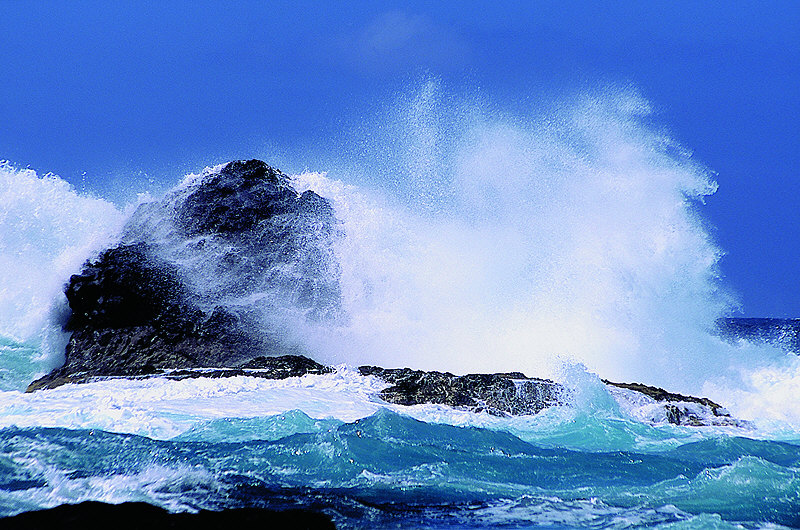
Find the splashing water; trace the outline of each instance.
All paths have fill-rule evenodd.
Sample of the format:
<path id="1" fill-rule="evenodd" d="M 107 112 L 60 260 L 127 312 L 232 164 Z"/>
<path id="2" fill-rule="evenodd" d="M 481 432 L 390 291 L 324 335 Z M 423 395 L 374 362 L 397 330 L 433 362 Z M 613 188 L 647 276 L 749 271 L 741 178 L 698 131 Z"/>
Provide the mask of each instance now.
<path id="1" fill-rule="evenodd" d="M 43 369 L 47 371 L 63 360 L 63 338 L 59 337 L 59 325 L 51 325 L 52 313 L 62 310 L 66 303 L 62 290 L 70 275 L 78 272 L 82 264 L 89 255 L 114 243 L 116 235 L 125 217 L 114 205 L 101 199 L 78 195 L 67 182 L 51 174 L 40 177 L 32 169 L 18 170 L 5 161 L 0 166 L 0 336 L 28 343 L 34 347 L 42 347 L 45 352 Z"/>
<path id="2" fill-rule="evenodd" d="M 311 189 L 332 201 L 342 229 L 335 248 L 344 318 L 316 323 L 288 317 L 280 330 L 320 362 L 412 367 L 465 373 L 521 370 L 535 376 L 561 378 L 563 365 L 579 363 L 604 378 L 658 385 L 679 392 L 707 395 L 748 416 L 798 421 L 795 395 L 800 377 L 797 358 L 772 347 L 727 343 L 714 334 L 715 320 L 731 311 L 735 302 L 721 281 L 718 266 L 722 253 L 710 238 L 699 212 L 705 198 L 717 190 L 710 173 L 650 122 L 649 103 L 629 87 L 575 96 L 525 117 L 502 112 L 477 98 L 449 95 L 436 80 L 426 80 L 419 89 L 402 95 L 368 127 L 365 139 L 351 139 L 358 168 L 346 170 L 368 184 L 359 186 L 318 173 L 308 172 L 293 178 L 297 191 Z M 67 183 L 51 175 L 40 177 L 4 164 L 0 170 L 3 187 L 2 231 L 0 334 L 44 347 L 39 372 L 57 364 L 64 344 L 51 313 L 63 310 L 62 285 L 87 257 L 115 241 L 125 215 L 107 201 L 78 195 Z M 275 293 L 254 292 L 236 296 L 237 305 L 249 298 L 262 306 L 264 333 L 274 332 L 276 305 L 263 302 Z M 174 192 L 179 196 L 201 176 L 189 176 Z"/>
<path id="3" fill-rule="evenodd" d="M 732 311 L 735 300 L 721 281 L 718 266 L 722 254 L 709 235 L 699 214 L 704 199 L 717 189 L 710 173 L 666 135 L 647 124 L 651 111 L 647 102 L 629 89 L 579 96 L 534 119 L 484 113 L 476 103 L 457 105 L 431 80 L 413 95 L 400 98 L 383 128 L 386 138 L 361 142 L 375 152 L 372 181 L 385 181 L 380 191 L 359 188 L 314 172 L 295 177 L 299 189 L 311 188 L 332 200 L 346 236 L 337 249 L 342 268 L 342 289 L 349 325 L 316 333 L 309 347 L 329 361 L 448 370 L 458 373 L 521 370 L 538 376 L 558 378 L 563 363 L 580 363 L 607 379 L 645 382 L 689 393 L 705 393 L 757 416 L 766 411 L 761 395 L 776 390 L 784 401 L 797 391 L 798 359 L 774 348 L 727 344 L 714 333 L 716 319 Z M 391 141 L 395 147 L 394 156 L 381 158 Z M 774 371 L 793 374 L 766 382 Z M 780 406 L 778 416 L 787 418 L 787 406 Z M 799 420 L 796 405 L 788 416 Z"/>
<path id="4" fill-rule="evenodd" d="M 343 526 L 546 526 L 755 527 L 773 523 L 797 526 L 800 426 L 800 357 L 766 345 L 725 342 L 715 331 L 716 321 L 736 306 L 718 271 L 722 255 L 700 217 L 703 201 L 717 189 L 710 173 L 652 123 L 650 104 L 630 88 L 610 89 L 574 97 L 524 115 L 503 112 L 476 97 L 460 98 L 431 80 L 399 97 L 387 111 L 354 132 L 343 155 L 352 166 L 321 164 L 330 173 L 308 172 L 291 177 L 296 191 L 313 190 L 332 201 L 339 235 L 317 268 L 338 276 L 341 315 L 311 319 L 282 303 L 268 282 L 242 281 L 235 274 L 255 274 L 253 266 L 215 278 L 219 260 L 235 252 L 258 252 L 257 247 L 229 248 L 224 241 L 195 246 L 176 235 L 170 213 L 203 175 L 189 175 L 162 203 L 151 201 L 134 217 L 101 199 L 80 195 L 60 178 L 0 164 L 0 516 L 70 502 L 144 500 L 177 511 L 248 506 L 321 508 Z M 26 383 L 59 363 L 63 350 L 63 285 L 88 258 L 137 230 L 150 236 L 203 296 L 250 311 L 257 331 L 280 334 L 319 362 L 339 365 L 335 373 L 273 381 L 253 378 L 108 380 L 23 394 Z M 374 397 L 387 383 L 349 368 L 362 363 L 464 372 L 519 371 L 564 382 L 571 406 L 546 409 L 535 416 L 500 418 L 437 405 L 393 406 Z M 647 405 L 619 398 L 599 378 L 662 386 L 671 391 L 711 397 L 742 419 L 754 420 L 752 428 L 673 426 L 655 417 Z"/>
<path id="5" fill-rule="evenodd" d="M 351 185 L 316 172 L 294 176 L 297 190 L 313 189 L 333 202 L 344 236 L 336 243 L 345 320 L 310 323 L 295 319 L 285 331 L 322 362 L 442 369 L 458 373 L 521 370 L 533 375 L 558 378 L 564 363 L 580 363 L 604 378 L 651 383 L 686 393 L 705 393 L 753 416 L 775 407 L 797 389 L 800 371 L 795 357 L 769 347 L 727 344 L 713 333 L 716 319 L 730 312 L 735 302 L 720 280 L 718 264 L 722 254 L 710 237 L 699 214 L 704 199 L 717 189 L 708 171 L 665 134 L 650 125 L 649 103 L 629 87 L 580 95 L 526 116 L 503 113 L 477 98 L 449 95 L 437 80 L 426 80 L 418 89 L 399 96 L 389 110 L 365 127 L 365 138 L 351 140 L 358 170 L 348 169 L 368 185 Z M 109 202 L 79 195 L 58 177 L 17 170 L 6 163 L 0 168 L 3 190 L 2 231 L 0 334 L 37 345 L 50 340 L 45 369 L 59 362 L 57 325 L 46 326 L 49 314 L 63 306 L 62 285 L 87 257 L 113 242 L 125 216 Z M 781 419 L 795 419 L 795 413 L 779 406 Z M 191 185 L 191 176 L 179 188 Z"/>

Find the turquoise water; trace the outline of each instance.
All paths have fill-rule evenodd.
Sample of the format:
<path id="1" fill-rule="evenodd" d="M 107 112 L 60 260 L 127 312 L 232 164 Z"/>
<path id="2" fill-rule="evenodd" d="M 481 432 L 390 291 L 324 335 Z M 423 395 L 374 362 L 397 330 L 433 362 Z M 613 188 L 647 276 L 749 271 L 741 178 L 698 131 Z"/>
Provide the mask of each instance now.
<path id="1" fill-rule="evenodd" d="M 374 396 L 374 381 L 342 368 L 335 374 L 276 381 L 245 379 L 179 381 L 108 381 L 24 394 L 16 388 L 34 368 L 35 348 L 6 339 L 3 343 L 4 365 L 19 371 L 0 394 L 0 516 L 87 500 L 111 502 L 144 501 L 178 511 L 254 506 L 276 508 L 304 507 L 325 512 L 342 528 L 469 528 L 473 527 L 602 528 L 660 527 L 669 528 L 758 528 L 773 525 L 800 527 L 800 438 L 791 429 L 768 431 L 756 426 L 694 428 L 642 421 L 609 393 L 591 389 L 591 400 L 545 410 L 534 416 L 500 418 L 433 405 L 406 407 L 382 404 Z M 258 410 L 284 410 L 278 414 L 262 414 Z M 592 386 L 586 374 L 580 382 Z M 359 383 L 368 391 L 358 394 Z"/>
<path id="2" fill-rule="evenodd" d="M 649 452 L 576 450 L 548 447 L 499 430 L 427 423 L 383 409 L 363 419 L 347 423 L 331 420 L 316 421 L 299 411 L 248 420 L 216 420 L 168 441 L 140 436 L 58 428 L 5 428 L 0 431 L 0 513 L 6 515 L 53 504 L 93 499 L 110 501 L 143 500 L 176 510 L 219 509 L 237 506 L 308 507 L 325 511 L 341 526 L 545 526 L 634 527 L 638 526 L 757 527 L 766 523 L 800 526 L 800 445 L 725 435 Z"/>
<path id="3" fill-rule="evenodd" d="M 0 335 L 0 371 L 0 391 L 9 390 L 24 390 L 27 386 L 42 369 L 31 361 L 39 353 L 39 348 L 34 344 L 24 344 Z"/>

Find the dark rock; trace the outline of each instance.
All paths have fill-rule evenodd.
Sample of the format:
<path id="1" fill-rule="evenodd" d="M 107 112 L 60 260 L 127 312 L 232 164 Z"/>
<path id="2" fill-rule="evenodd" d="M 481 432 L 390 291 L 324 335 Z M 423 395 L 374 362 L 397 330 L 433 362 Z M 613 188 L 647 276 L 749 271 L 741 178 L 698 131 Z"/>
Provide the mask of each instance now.
<path id="1" fill-rule="evenodd" d="M 72 276 L 65 292 L 72 313 L 64 329 L 72 331 L 88 327 L 97 328 L 117 328 L 143 325 L 169 312 L 174 304 L 181 304 L 185 297 L 185 292 L 174 267 L 156 258 L 149 246 L 143 243 L 121 246 L 105 251 L 97 262 L 86 265 L 81 274 Z"/>
<path id="2" fill-rule="evenodd" d="M 658 402 L 662 402 L 668 422 L 677 425 L 701 426 L 714 425 L 745 426 L 745 422 L 732 418 L 725 408 L 709 399 L 672 393 L 660 388 L 636 383 L 619 383 L 603 380 L 606 385 L 636 392 L 644 395 Z"/>
<path id="3" fill-rule="evenodd" d="M 385 402 L 401 405 L 413 405 L 429 403 L 441 404 L 475 412 L 485 412 L 499 416 L 535 414 L 546 408 L 556 406 L 569 406 L 570 400 L 569 393 L 563 385 L 544 379 L 530 378 L 519 372 L 488 374 L 471 374 L 459 376 L 446 372 L 412 370 L 408 368 L 389 369 L 373 366 L 362 366 L 358 368 L 362 375 L 370 375 L 378 377 L 391 385 L 380 392 L 380 396 Z M 745 422 L 731 418 L 727 410 L 707 398 L 701 398 L 672 393 L 662 389 L 637 383 L 614 383 L 604 379 L 603 383 L 613 388 L 619 388 L 661 403 L 663 417 L 667 422 L 678 425 L 701 426 L 714 425 L 745 426 Z"/>
<path id="4" fill-rule="evenodd" d="M 79 382 L 105 376 L 142 376 L 166 369 L 235 366 L 264 353 L 264 344 L 245 333 L 238 324 L 238 317 L 218 307 L 209 315 L 192 305 L 175 269 L 152 254 L 145 243 L 106 250 L 95 262 L 88 264 L 80 275 L 72 276 L 66 293 L 72 312 L 64 328 L 72 333 L 66 347 L 64 365 L 29 385 L 28 391 L 55 387 L 65 383 Z"/>
<path id="5" fill-rule="evenodd" d="M 258 160 L 231 162 L 209 178 L 177 208 L 176 222 L 186 235 L 240 233 L 253 228 L 258 222 L 299 209 L 296 192 L 291 188 L 285 175 Z"/>
<path id="6" fill-rule="evenodd" d="M 255 359 L 256 363 L 247 363 L 247 366 L 236 368 L 191 368 L 177 369 L 148 367 L 137 373 L 109 374 L 107 373 L 99 374 L 94 371 L 72 372 L 61 370 L 57 370 L 47 376 L 36 381 L 29 386 L 27 391 L 30 392 L 44 388 L 54 388 L 63 384 L 76 384 L 117 378 L 134 379 L 140 379 L 155 377 L 176 380 L 203 378 L 210 378 L 214 379 L 239 376 L 243 376 L 267 379 L 285 379 L 291 377 L 299 377 L 307 374 L 320 375 L 334 372 L 332 368 L 322 365 L 304 356 L 296 355 L 284 355 L 273 357 L 260 357 Z M 260 358 L 267 361 L 259 362 Z M 261 366 L 254 367 L 253 364 Z"/>
<path id="7" fill-rule="evenodd" d="M 299 195 L 291 186 L 288 176 L 258 160 L 230 162 L 218 172 L 206 175 L 199 184 L 182 193 L 167 197 L 159 206 L 162 211 L 154 213 L 149 205 L 133 216 L 125 237 L 134 240 L 147 240 L 164 227 L 153 226 L 153 218 L 171 217 L 175 230 L 159 236 L 158 244 L 168 253 L 178 253 L 177 259 L 185 258 L 187 241 L 195 245 L 197 254 L 186 261 L 194 261 L 195 265 L 186 265 L 186 272 L 191 282 L 198 278 L 206 285 L 196 294 L 208 304 L 215 304 L 221 299 L 246 295 L 255 292 L 270 292 L 285 305 L 301 309 L 310 320 L 334 318 L 340 313 L 339 269 L 332 248 L 332 243 L 338 235 L 336 218 L 329 202 L 310 190 Z"/>
<path id="8" fill-rule="evenodd" d="M 715 414 L 723 415 L 724 408 L 720 405 L 707 398 L 701 398 L 672 393 L 660 388 L 646 385 L 639 383 L 619 383 L 603 380 L 605 384 L 616 387 L 635 391 L 641 393 L 650 397 L 657 401 L 697 403 L 708 407 L 713 410 Z"/>
<path id="9" fill-rule="evenodd" d="M 279 511 L 257 508 L 241 508 L 218 511 L 201 510 L 196 513 L 171 513 L 162 508 L 142 502 L 127 502 L 119 504 L 109 504 L 92 501 L 87 501 L 77 504 L 65 504 L 50 509 L 26 512 L 13 516 L 0 519 L 0 527 L 11 530 L 20 529 L 53 528 L 74 530 L 106 530 L 112 527 L 120 529 L 140 529 L 144 528 L 186 530 L 204 529 L 223 530 L 258 528 L 329 529 L 336 528 L 330 517 L 320 513 L 299 509 Z"/>
<path id="10" fill-rule="evenodd" d="M 328 202 L 311 191 L 298 195 L 285 175 L 258 160 L 231 162 L 219 171 L 205 175 L 198 183 L 173 193 L 160 202 L 143 204 L 129 221 L 122 244 L 103 252 L 95 261 L 86 263 L 81 273 L 71 277 L 65 291 L 71 312 L 63 328 L 72 334 L 65 349 L 65 364 L 30 385 L 28 391 L 107 377 L 139 377 L 177 369 L 216 368 L 262 368 L 262 375 L 318 373 L 325 368 L 300 355 L 295 345 L 280 340 L 280 330 L 269 331 L 262 316 L 274 308 L 265 302 L 256 307 L 243 307 L 229 299 L 268 291 L 274 304 L 296 308 L 312 320 L 335 314 L 339 306 L 338 271 L 329 246 L 335 234 L 333 210 Z M 281 354 L 283 361 L 264 360 Z"/>
<path id="11" fill-rule="evenodd" d="M 233 368 L 193 370 L 175 370 L 158 374 L 160 376 L 176 380 L 191 378 L 205 377 L 216 378 L 238 376 L 246 376 L 270 379 L 285 379 L 291 377 L 299 377 L 307 374 L 318 375 L 333 373 L 333 369 L 318 363 L 304 356 L 289 355 L 270 357 L 258 357 L 247 362 L 239 368 Z"/>
<path id="12" fill-rule="evenodd" d="M 374 366 L 362 366 L 358 368 L 362 375 L 374 375 L 393 385 L 380 392 L 381 398 L 390 403 L 405 405 L 428 403 L 442 404 L 478 412 L 483 411 L 496 415 L 509 415 L 534 414 L 548 407 L 562 404 L 561 396 L 562 386 L 548 380 L 527 378 L 522 373 L 474 374 L 458 376 L 445 372 L 431 372 L 412 370 L 408 368 L 394 369 L 387 369 Z"/>
<path id="13" fill-rule="evenodd" d="M 331 368 L 320 364 L 306 357 L 300 356 L 283 355 L 285 356 L 263 357 L 263 356 L 255 358 L 242 365 L 242 368 L 254 371 L 268 371 L 274 375 L 270 378 L 277 379 L 281 379 L 309 374 L 320 374 L 331 373 L 335 370 Z"/>

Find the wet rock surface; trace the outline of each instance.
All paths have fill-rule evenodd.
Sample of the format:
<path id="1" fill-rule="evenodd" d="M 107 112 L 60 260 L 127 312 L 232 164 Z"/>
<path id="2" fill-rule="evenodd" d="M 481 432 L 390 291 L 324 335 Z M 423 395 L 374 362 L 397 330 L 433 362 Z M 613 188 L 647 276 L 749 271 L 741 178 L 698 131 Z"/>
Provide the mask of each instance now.
<path id="1" fill-rule="evenodd" d="M 619 389 L 638 394 L 640 401 L 642 396 L 659 404 L 663 417 L 667 422 L 675 425 L 698 426 L 724 426 L 747 427 L 747 423 L 732 417 L 724 407 L 707 398 L 690 396 L 669 392 L 664 389 L 638 383 L 620 383 L 603 380 L 603 383 L 612 389 Z M 650 419 L 656 421 L 655 417 Z"/>
<path id="2" fill-rule="evenodd" d="M 498 416 L 507 416 L 535 414 L 549 407 L 570 405 L 569 390 L 560 384 L 546 379 L 530 378 L 519 372 L 488 374 L 470 374 L 459 376 L 446 372 L 412 370 L 408 368 L 388 369 L 375 366 L 361 366 L 358 371 L 363 375 L 376 376 L 391 385 L 380 392 L 380 398 L 389 403 L 401 405 L 441 404 L 473 412 L 485 412 Z M 651 401 L 657 404 L 657 412 L 648 419 L 655 424 L 664 421 L 675 425 L 698 426 L 745 426 L 744 422 L 732 418 L 726 409 L 707 398 L 701 398 L 672 393 L 660 388 L 636 383 L 616 383 L 604 380 L 613 395 L 616 388 L 630 393 L 620 399 L 634 402 Z"/>
<path id="3" fill-rule="evenodd" d="M 283 355 L 271 357 L 258 357 L 249 361 L 238 368 L 167 370 L 155 375 L 175 380 L 198 378 L 202 377 L 213 378 L 240 376 L 258 377 L 268 379 L 285 379 L 291 377 L 298 377 L 309 374 L 314 375 L 320 375 L 334 372 L 333 368 L 318 363 L 307 357 L 298 355 Z"/>
<path id="4" fill-rule="evenodd" d="M 701 398 L 672 393 L 660 388 L 646 385 L 639 383 L 620 383 L 603 380 L 604 383 L 611 386 L 635 391 L 650 397 L 656 401 L 665 402 L 673 402 L 696 403 L 707 407 L 713 411 L 715 415 L 727 415 L 725 409 L 720 405 L 707 398 Z"/>
<path id="5" fill-rule="evenodd" d="M 140 376 L 155 373 L 162 369 L 237 366 L 264 353 L 264 343 L 254 339 L 242 330 L 237 317 L 222 308 L 218 308 L 208 315 L 191 303 L 175 269 L 154 256 L 145 243 L 106 250 L 97 261 L 87 265 L 80 275 L 73 275 L 65 292 L 72 312 L 64 328 L 72 334 L 66 346 L 64 365 L 31 384 L 28 389 L 51 388 L 66 383 L 84 381 L 97 376 Z"/>
<path id="6" fill-rule="evenodd" d="M 388 369 L 375 366 L 361 366 L 358 371 L 363 375 L 373 375 L 393 385 L 381 391 L 380 398 L 390 403 L 402 405 L 413 405 L 427 403 L 437 403 L 479 412 L 486 412 L 496 415 L 511 415 L 534 414 L 548 407 L 562 404 L 562 386 L 546 379 L 531 379 L 520 373 L 484 374 L 471 374 L 459 376 L 446 372 L 412 370 L 408 368 Z"/>
<path id="7" fill-rule="evenodd" d="M 289 184 L 287 178 L 279 171 L 258 160 L 232 162 L 226 165 L 217 173 L 206 179 L 204 183 L 176 208 L 176 219 L 179 227 L 186 236 L 194 236 L 208 234 L 240 234 L 251 230 L 258 223 L 278 215 L 296 213 L 302 209 L 302 205 L 298 203 L 298 195 Z M 329 207 L 324 199 L 319 198 L 321 208 Z M 308 196 L 315 196 L 312 191 Z"/>
<path id="8" fill-rule="evenodd" d="M 96 260 L 87 262 L 80 274 L 73 275 L 65 289 L 70 312 L 63 329 L 70 333 L 63 365 L 30 385 L 28 391 L 103 377 L 142 376 L 177 369 L 211 368 L 250 369 L 260 359 L 286 355 L 281 371 L 271 364 L 264 373 L 301 375 L 321 368 L 311 367 L 293 344 L 281 341 L 247 308 L 234 312 L 241 304 L 229 303 L 232 296 L 264 295 L 257 282 L 267 283 L 271 299 L 296 308 L 309 318 L 318 318 L 338 308 L 338 279 L 333 262 L 327 258 L 335 220 L 330 203 L 312 192 L 296 193 L 286 176 L 259 160 L 232 162 L 179 193 L 160 202 L 143 204 L 131 218 L 121 245 L 104 251 Z M 225 252 L 205 260 L 203 252 L 212 246 Z M 200 262 L 205 268 L 177 265 L 182 260 Z"/>

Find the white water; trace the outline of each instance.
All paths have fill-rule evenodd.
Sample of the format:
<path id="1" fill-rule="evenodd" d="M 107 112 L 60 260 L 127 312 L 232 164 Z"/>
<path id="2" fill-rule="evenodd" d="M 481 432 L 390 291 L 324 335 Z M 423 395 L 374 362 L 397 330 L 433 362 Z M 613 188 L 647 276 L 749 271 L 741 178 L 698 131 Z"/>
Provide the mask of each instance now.
<path id="1" fill-rule="evenodd" d="M 582 387 L 583 395 L 570 398 L 570 406 L 552 408 L 537 415 L 506 418 L 454 409 L 448 406 L 432 404 L 409 406 L 387 404 L 376 397 L 387 384 L 371 376 L 361 376 L 354 370 L 341 365 L 335 373 L 277 380 L 248 377 L 186 379 L 179 381 L 160 379 L 130 380 L 120 379 L 65 386 L 29 394 L 13 391 L 0 392 L 0 427 L 59 427 L 73 429 L 93 429 L 146 436 L 155 439 L 171 439 L 211 424 L 214 420 L 247 419 L 256 420 L 293 411 L 301 411 L 309 417 L 354 422 L 385 408 L 427 422 L 505 430 L 525 439 L 584 450 L 658 450 L 705 438 L 728 434 L 758 437 L 765 434 L 733 427 L 678 427 L 668 424 L 660 407 L 609 393 L 596 377 L 587 374 L 565 381 L 573 388 Z M 606 438 L 590 435 L 595 428 L 603 428 Z M 797 435 L 788 432 L 779 437 L 794 441 Z M 251 436 L 263 437 L 255 424 Z"/>
<path id="2" fill-rule="evenodd" d="M 371 364 L 445 370 L 457 373 L 520 370 L 530 375 L 565 380 L 564 367 L 580 365 L 604 378 L 658 385 L 673 391 L 710 396 L 740 417 L 800 425 L 800 360 L 773 348 L 727 344 L 710 333 L 716 319 L 731 310 L 732 299 L 717 272 L 722 253 L 711 239 L 700 216 L 703 200 L 717 189 L 709 173 L 663 133 L 649 126 L 649 104 L 630 90 L 608 91 L 566 100 L 534 118 L 506 115 L 442 94 L 442 88 L 430 81 L 418 91 L 401 97 L 363 147 L 355 174 L 381 186 L 358 185 L 312 172 L 293 177 L 297 190 L 312 189 L 332 201 L 345 235 L 337 245 L 345 319 L 335 324 L 311 325 L 294 331 L 312 358 L 324 363 Z M 0 167 L 0 246 L 0 334 L 40 345 L 47 335 L 49 313 L 63 304 L 62 285 L 86 258 L 112 241 L 124 217 L 111 203 L 78 194 L 61 179 Z M 5 396 L 22 412 L 4 411 L 18 425 L 38 416 L 39 400 L 70 403 L 86 394 L 79 388 L 66 387 L 30 396 Z M 116 431 L 137 432 L 131 423 L 159 425 L 149 416 L 136 417 L 137 383 L 130 383 L 129 418 L 92 421 Z M 255 414 L 240 400 L 229 407 L 216 400 L 210 405 L 233 415 Z M 348 417 L 348 398 L 340 395 L 340 411 L 318 409 L 319 416 Z M 40 347 L 49 360 L 45 368 L 58 362 L 56 345 Z M 167 388 L 211 383 L 161 382 Z M 160 437 L 187 427 L 164 426 Z M 91 416 L 95 410 L 114 410 L 112 406 L 80 411 Z M 187 408 L 163 413 L 188 414 Z M 189 399 L 187 407 L 204 405 Z"/>
<path id="3" fill-rule="evenodd" d="M 68 183 L 54 175 L 38 176 L 32 169 L 18 170 L 6 162 L 0 162 L 0 336 L 34 344 L 42 349 L 43 370 L 49 370 L 63 360 L 63 339 L 53 321 L 58 319 L 53 313 L 63 311 L 66 304 L 63 289 L 71 274 L 76 274 L 87 257 L 113 243 L 125 217 L 113 204 L 101 199 L 78 194 Z"/>
<path id="4" fill-rule="evenodd" d="M 585 96 L 567 101 L 534 119 L 486 114 L 479 105 L 443 96 L 435 81 L 400 99 L 381 128 L 387 138 L 365 142 L 377 162 L 370 167 L 381 174 L 365 180 L 388 181 L 379 191 L 363 189 L 313 172 L 296 177 L 297 189 L 313 189 L 332 200 L 347 236 L 338 249 L 348 327 L 324 329 L 308 347 L 329 362 L 367 363 L 454 371 L 458 373 L 520 370 L 532 375 L 560 379 L 563 364 L 579 363 L 604 378 L 658 385 L 675 391 L 709 396 L 748 418 L 772 417 L 796 423 L 800 420 L 800 360 L 771 347 L 727 344 L 712 333 L 715 320 L 733 310 L 735 300 L 720 278 L 719 262 L 723 254 L 706 231 L 701 215 L 703 201 L 717 189 L 710 173 L 664 134 L 648 125 L 649 104 L 628 89 Z"/>

